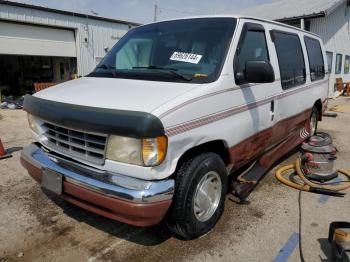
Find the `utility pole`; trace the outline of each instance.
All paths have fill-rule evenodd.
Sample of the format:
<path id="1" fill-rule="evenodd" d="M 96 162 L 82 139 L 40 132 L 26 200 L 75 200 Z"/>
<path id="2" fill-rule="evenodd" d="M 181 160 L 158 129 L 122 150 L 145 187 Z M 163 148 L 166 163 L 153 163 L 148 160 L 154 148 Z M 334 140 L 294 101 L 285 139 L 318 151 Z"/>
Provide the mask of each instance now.
<path id="1" fill-rule="evenodd" d="M 158 21 L 157 20 L 158 12 L 158 7 L 157 3 L 155 3 L 154 8 L 154 22 Z"/>

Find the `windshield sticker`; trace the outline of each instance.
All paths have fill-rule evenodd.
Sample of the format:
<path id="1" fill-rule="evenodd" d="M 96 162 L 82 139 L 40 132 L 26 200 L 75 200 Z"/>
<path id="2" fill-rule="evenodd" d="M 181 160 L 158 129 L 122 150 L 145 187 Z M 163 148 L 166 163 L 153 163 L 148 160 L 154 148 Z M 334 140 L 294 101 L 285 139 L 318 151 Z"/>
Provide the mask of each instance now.
<path id="1" fill-rule="evenodd" d="M 198 64 L 202 57 L 202 55 L 195 54 L 191 53 L 178 52 L 174 52 L 170 58 L 170 60 L 177 61 L 185 62 L 189 63 Z"/>

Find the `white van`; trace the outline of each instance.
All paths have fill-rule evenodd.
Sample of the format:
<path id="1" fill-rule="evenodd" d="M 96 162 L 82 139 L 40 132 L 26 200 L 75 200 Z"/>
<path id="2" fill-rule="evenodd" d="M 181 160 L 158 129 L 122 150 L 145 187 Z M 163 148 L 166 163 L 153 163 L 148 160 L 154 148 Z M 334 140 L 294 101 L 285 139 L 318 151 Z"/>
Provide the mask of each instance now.
<path id="1" fill-rule="evenodd" d="M 80 79 L 67 82 L 26 97 L 24 107 L 28 114 L 29 123 L 36 141 L 22 151 L 21 162 L 33 178 L 40 182 L 43 188 L 54 192 L 75 205 L 106 217 L 138 226 L 150 226 L 165 220 L 174 233 L 186 239 L 191 239 L 207 233 L 216 224 L 223 211 L 230 175 L 233 171 L 249 169 L 233 181 L 234 193 L 242 199 L 246 197 L 260 178 L 275 161 L 302 142 L 315 132 L 327 103 L 328 85 L 326 59 L 322 42 L 318 36 L 287 25 L 255 18 L 236 16 L 208 16 L 167 21 L 145 25 L 131 30 L 116 44 L 91 74 Z"/>

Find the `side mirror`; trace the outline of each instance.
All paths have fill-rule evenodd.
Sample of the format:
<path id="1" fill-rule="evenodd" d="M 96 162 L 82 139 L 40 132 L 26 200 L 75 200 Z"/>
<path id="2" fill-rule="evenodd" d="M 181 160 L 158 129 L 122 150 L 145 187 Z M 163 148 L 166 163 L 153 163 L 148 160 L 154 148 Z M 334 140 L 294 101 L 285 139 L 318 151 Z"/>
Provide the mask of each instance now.
<path id="1" fill-rule="evenodd" d="M 270 83 L 275 81 L 275 76 L 273 68 L 270 62 L 262 60 L 258 61 L 248 61 L 246 62 L 245 71 L 245 81 L 249 83 Z"/>

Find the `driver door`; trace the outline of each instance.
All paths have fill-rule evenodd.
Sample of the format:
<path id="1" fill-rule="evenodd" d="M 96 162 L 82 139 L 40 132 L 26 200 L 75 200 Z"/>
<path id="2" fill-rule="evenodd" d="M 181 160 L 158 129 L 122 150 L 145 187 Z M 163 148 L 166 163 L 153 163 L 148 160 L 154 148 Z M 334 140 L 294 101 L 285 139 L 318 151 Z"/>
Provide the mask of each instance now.
<path id="1" fill-rule="evenodd" d="M 264 152 L 274 142 L 271 140 L 272 134 L 272 130 L 275 123 L 275 113 L 276 103 L 275 96 L 278 91 L 278 86 L 274 83 L 248 83 L 245 79 L 245 66 L 248 61 L 265 61 L 270 62 L 269 48 L 270 37 L 266 32 L 263 24 L 257 23 L 245 22 L 242 28 L 241 35 L 238 43 L 234 61 L 234 75 L 236 84 L 240 87 L 240 94 L 248 108 L 248 114 L 246 112 L 241 125 L 244 125 L 246 137 L 236 150 L 236 163 L 242 164 Z"/>

